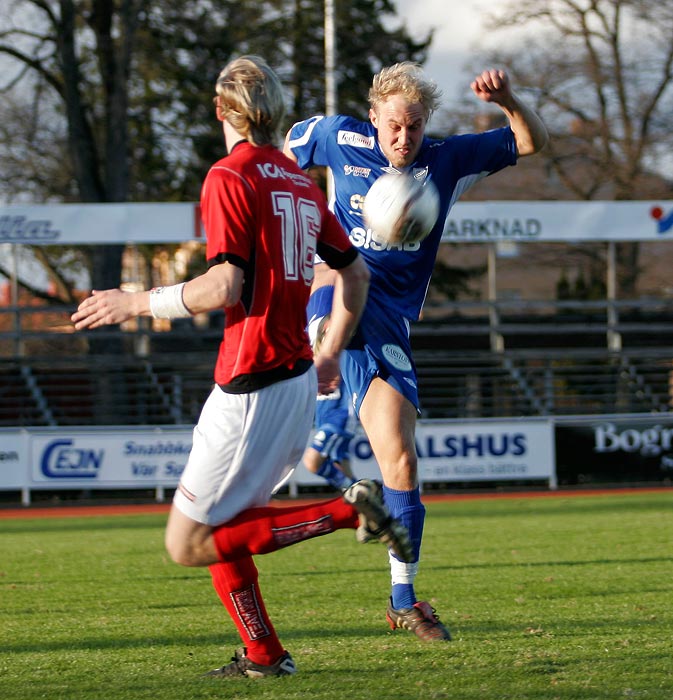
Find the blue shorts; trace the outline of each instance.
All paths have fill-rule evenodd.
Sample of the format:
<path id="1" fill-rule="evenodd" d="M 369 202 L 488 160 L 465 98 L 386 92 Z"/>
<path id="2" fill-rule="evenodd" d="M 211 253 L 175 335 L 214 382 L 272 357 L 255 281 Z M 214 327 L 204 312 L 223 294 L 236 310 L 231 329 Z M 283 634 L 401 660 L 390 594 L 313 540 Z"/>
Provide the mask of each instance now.
<path id="1" fill-rule="evenodd" d="M 361 404 L 373 378 L 378 376 L 389 384 L 411 402 L 418 412 L 419 405 L 416 368 L 411 355 L 410 324 L 406 318 L 392 313 L 370 296 L 367 303 L 358 328 L 342 359 L 341 368 L 343 379 L 355 412 L 359 416 Z"/>

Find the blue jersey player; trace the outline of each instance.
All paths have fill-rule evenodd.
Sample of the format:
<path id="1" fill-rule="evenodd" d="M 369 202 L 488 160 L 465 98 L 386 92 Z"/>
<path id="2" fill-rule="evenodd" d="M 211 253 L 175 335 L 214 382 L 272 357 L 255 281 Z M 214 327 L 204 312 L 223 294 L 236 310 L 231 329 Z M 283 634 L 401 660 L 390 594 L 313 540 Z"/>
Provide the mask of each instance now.
<path id="1" fill-rule="evenodd" d="M 402 62 L 376 73 L 369 94 L 370 111 L 368 123 L 346 116 L 315 116 L 295 124 L 286 137 L 285 152 L 303 168 L 327 165 L 333 178 L 332 208 L 369 267 L 371 275 L 369 294 L 363 317 L 342 361 L 343 380 L 382 472 L 384 499 L 392 513 L 408 527 L 415 547 L 415 561 L 407 565 L 390 555 L 392 590 L 386 616 L 391 628 L 406 628 L 425 641 L 448 641 L 451 635 L 428 603 L 417 599 L 414 588 L 418 566 L 425 510 L 420 499 L 414 436 L 419 403 L 416 376 L 409 339 L 410 323 L 419 317 L 433 268 L 445 220 L 454 202 L 476 181 L 516 162 L 518 157 L 536 153 L 546 144 L 547 132 L 539 117 L 513 93 L 507 74 L 499 70 L 483 71 L 470 85 L 477 98 L 500 107 L 508 119 L 508 126 L 483 133 L 452 136 L 435 140 L 425 136 L 426 123 L 439 103 L 440 92 L 417 64 Z M 369 188 L 380 175 L 389 172 L 410 172 L 419 180 L 431 179 L 440 193 L 440 218 L 429 236 L 419 244 L 386 245 L 374 240 L 362 217 L 362 203 Z"/>
<path id="2" fill-rule="evenodd" d="M 313 434 L 303 456 L 302 461 L 306 469 L 322 477 L 334 488 L 342 491 L 354 483 L 350 462 L 350 443 L 353 437 L 354 413 L 347 393 L 342 384 L 329 394 L 318 394 L 316 403 Z M 323 262 L 316 260 L 312 290 L 307 307 L 308 335 L 315 354 L 319 352 L 322 341 L 329 328 L 335 278 L 333 271 Z"/>

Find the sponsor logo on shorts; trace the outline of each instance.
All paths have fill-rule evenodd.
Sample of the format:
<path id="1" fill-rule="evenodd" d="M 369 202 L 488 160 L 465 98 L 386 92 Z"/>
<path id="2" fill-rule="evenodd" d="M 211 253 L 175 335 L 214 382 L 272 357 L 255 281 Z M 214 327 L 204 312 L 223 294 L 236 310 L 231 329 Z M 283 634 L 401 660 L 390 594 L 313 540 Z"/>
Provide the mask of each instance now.
<path id="1" fill-rule="evenodd" d="M 339 130 L 337 140 L 338 145 L 344 145 L 373 150 L 375 146 L 375 136 L 370 136 L 368 137 L 358 133 L 349 131 Z"/>
<path id="2" fill-rule="evenodd" d="M 413 368 L 408 357 L 398 345 L 391 344 L 387 344 L 382 347 L 382 352 L 386 360 L 394 367 L 402 371 L 409 371 Z"/>
<path id="3" fill-rule="evenodd" d="M 230 593 L 231 599 L 235 607 L 238 616 L 250 640 L 256 640 L 269 635 L 270 633 L 262 615 L 254 586 L 248 588 Z"/>
<path id="4" fill-rule="evenodd" d="M 272 528 L 272 532 L 273 538 L 279 547 L 283 547 L 308 539 L 333 532 L 334 528 L 332 516 L 328 514 L 314 521 L 307 521 L 291 526 L 280 528 Z"/>

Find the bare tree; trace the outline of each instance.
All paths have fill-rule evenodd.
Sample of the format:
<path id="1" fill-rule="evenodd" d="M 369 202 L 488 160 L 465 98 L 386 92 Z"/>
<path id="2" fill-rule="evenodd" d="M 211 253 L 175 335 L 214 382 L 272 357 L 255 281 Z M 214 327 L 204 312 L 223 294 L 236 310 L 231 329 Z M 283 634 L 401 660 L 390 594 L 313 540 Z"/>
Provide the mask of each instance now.
<path id="1" fill-rule="evenodd" d="M 584 200 L 599 199 L 625 200 L 670 197 L 673 190 L 670 175 L 670 156 L 673 144 L 673 3 L 654 0 L 511 0 L 500 4 L 487 16 L 484 24 L 490 48 L 478 60 L 507 68 L 517 89 L 521 86 L 544 119 L 550 133 L 550 143 L 543 154 L 548 172 L 552 172 L 571 197 Z M 627 294 L 632 292 L 638 272 L 638 243 L 622 243 L 617 247 L 621 290 Z"/>
<path id="2" fill-rule="evenodd" d="M 22 81 L 32 89 L 35 100 L 42 99 L 59 110 L 66 124 L 67 144 L 79 200 L 85 202 L 124 202 L 128 196 L 127 123 L 129 76 L 139 10 L 144 0 L 125 0 L 115 3 L 104 0 L 94 0 L 85 7 L 74 0 L 16 0 L 0 34 L 0 51 L 9 61 L 11 68 L 1 89 L 3 93 Z"/>
<path id="3" fill-rule="evenodd" d="M 323 0 L 300 4 L 289 0 L 6 0 L 10 11 L 0 14 L 0 96 L 0 152 L 4 166 L 0 173 L 0 197 L 6 200 L 104 202 L 193 200 L 198 198 L 203 172 L 221 153 L 221 134 L 214 120 L 209 96 L 218 72 L 234 53 L 259 53 L 277 68 L 294 96 L 290 120 L 322 110 L 324 102 Z M 361 104 L 376 61 L 392 62 L 404 58 L 424 60 L 432 34 L 417 42 L 410 38 L 403 26 L 385 29 L 380 18 L 395 16 L 391 0 L 349 0 L 339 5 L 340 50 L 339 92 L 342 105 Z M 86 253 L 93 261 L 92 282 L 98 289 L 120 283 L 121 247 L 94 246 Z"/>
<path id="4" fill-rule="evenodd" d="M 60 172 L 65 171 L 72 179 L 73 187 L 65 186 L 75 200 L 85 202 L 121 202 L 127 200 L 129 176 L 127 124 L 129 77 L 139 11 L 144 0 L 122 0 L 118 3 L 94 0 L 85 7 L 73 0 L 22 0 L 15 2 L 0 34 L 0 51 L 13 69 L 0 89 L 6 93 L 23 80 L 24 95 L 32 95 L 34 109 L 29 111 L 35 130 L 47 120 L 39 120 L 41 102 L 65 123 L 65 144 L 54 144 L 54 149 L 65 155 Z M 90 254 L 95 260 L 92 271 L 95 285 L 104 287 L 118 284 L 121 265 L 122 246 L 106 246 L 93 247 Z"/>

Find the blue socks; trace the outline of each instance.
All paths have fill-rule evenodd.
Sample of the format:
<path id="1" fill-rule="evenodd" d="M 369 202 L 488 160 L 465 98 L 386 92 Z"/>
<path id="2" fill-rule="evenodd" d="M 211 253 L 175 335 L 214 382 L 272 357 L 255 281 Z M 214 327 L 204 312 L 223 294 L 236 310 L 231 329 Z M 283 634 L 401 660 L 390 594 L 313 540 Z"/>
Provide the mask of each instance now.
<path id="1" fill-rule="evenodd" d="M 425 509 L 420 499 L 420 490 L 417 486 L 413 491 L 400 491 L 391 489 L 383 485 L 384 500 L 392 516 L 406 526 L 409 532 L 414 552 L 414 561 L 418 562 L 420 551 L 425 515 Z M 409 581 L 393 583 L 392 590 L 392 606 L 397 609 L 412 607 L 417 602 L 413 582 L 414 573 L 409 576 Z"/>
<path id="2" fill-rule="evenodd" d="M 323 478 L 332 486 L 338 490 L 342 490 L 350 486 L 353 482 L 342 470 L 338 468 L 330 458 L 326 458 L 320 467 L 317 474 Z"/>

